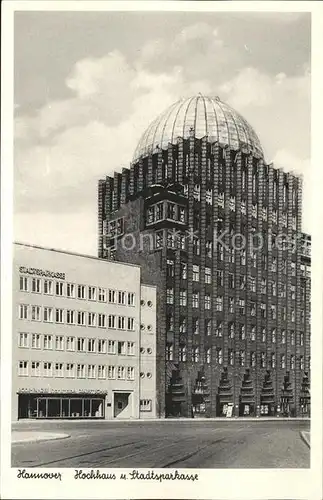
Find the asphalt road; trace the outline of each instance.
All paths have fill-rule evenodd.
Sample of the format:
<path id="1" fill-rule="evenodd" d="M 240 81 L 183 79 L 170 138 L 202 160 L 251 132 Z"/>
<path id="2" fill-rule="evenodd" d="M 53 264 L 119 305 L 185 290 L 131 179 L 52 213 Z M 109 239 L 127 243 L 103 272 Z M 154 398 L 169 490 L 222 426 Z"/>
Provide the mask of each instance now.
<path id="1" fill-rule="evenodd" d="M 309 430 L 309 421 L 244 421 L 240 420 L 224 421 L 169 421 L 159 422 L 34 422 L 20 423 L 12 428 L 22 430 L 35 430 L 70 434 L 70 438 L 54 441 L 18 444 L 12 444 L 12 467 L 95 468 L 166 468 L 308 468 L 310 464 L 310 450 L 301 438 L 300 431 Z"/>

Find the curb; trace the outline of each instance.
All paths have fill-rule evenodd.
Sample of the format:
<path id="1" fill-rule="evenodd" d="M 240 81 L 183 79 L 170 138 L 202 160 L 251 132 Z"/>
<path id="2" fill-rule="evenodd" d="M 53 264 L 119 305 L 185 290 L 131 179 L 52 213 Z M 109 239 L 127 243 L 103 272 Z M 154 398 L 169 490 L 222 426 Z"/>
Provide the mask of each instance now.
<path id="1" fill-rule="evenodd" d="M 309 433 L 301 431 L 300 434 L 301 437 L 304 442 L 309 448 L 311 447 L 310 444 L 310 438 L 307 437 L 307 433 L 308 435 Z"/>
<path id="2" fill-rule="evenodd" d="M 68 419 L 54 420 L 57 422 L 61 424 L 64 423 L 70 423 L 77 424 L 85 422 L 90 425 L 97 422 L 109 424 L 110 423 L 137 423 L 139 422 L 144 424 L 155 423 L 186 422 L 230 422 L 258 422 L 271 421 L 279 422 L 283 421 L 298 422 L 310 422 L 311 418 L 285 417 L 241 417 L 234 417 L 230 418 L 222 417 L 200 418 L 197 417 L 193 418 L 181 417 L 183 418 L 173 418 L 169 417 L 167 418 L 137 419 L 133 418 L 125 419 L 107 419 L 109 420 L 101 419 Z M 13 423 L 15 427 L 14 431 L 25 424 L 29 424 L 51 422 L 55 421 L 48 419 L 41 420 L 33 419 L 22 419 Z"/>
<path id="3" fill-rule="evenodd" d="M 15 439 L 15 437 L 11 442 L 11 444 L 19 444 L 35 442 L 41 442 L 48 441 L 65 439 L 70 438 L 70 434 L 57 434 L 55 435 L 43 436 L 39 437 L 35 436 L 36 437 L 24 438 L 20 439 L 19 437 Z"/>

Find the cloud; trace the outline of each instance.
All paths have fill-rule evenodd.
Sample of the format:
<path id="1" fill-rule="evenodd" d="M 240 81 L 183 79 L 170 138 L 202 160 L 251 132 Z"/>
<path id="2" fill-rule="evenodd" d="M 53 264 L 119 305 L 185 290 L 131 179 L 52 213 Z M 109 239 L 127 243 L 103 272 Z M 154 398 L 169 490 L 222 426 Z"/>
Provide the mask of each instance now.
<path id="1" fill-rule="evenodd" d="M 49 102 L 34 113 L 17 117 L 15 123 L 15 200 L 17 237 L 26 236 L 28 227 L 34 232 L 32 237 L 37 237 L 37 227 L 47 226 L 41 241 L 50 239 L 50 227 L 59 247 L 66 236 L 81 245 L 88 246 L 86 230 L 93 239 L 93 222 L 96 218 L 97 180 L 129 164 L 138 141 L 148 125 L 161 112 L 181 97 L 199 93 L 218 95 L 243 114 L 259 135 L 269 159 L 273 158 L 287 165 L 299 163 L 299 170 L 305 171 L 304 152 L 309 142 L 309 71 L 306 67 L 301 75 L 291 77 L 283 72 L 272 75 L 251 66 L 240 68 L 234 75 L 225 78 L 225 68 L 237 62 L 237 54 L 223 42 L 217 29 L 205 23 L 189 25 L 172 39 L 146 43 L 138 52 L 138 59 L 130 61 L 119 51 L 113 51 L 102 57 L 80 59 L 71 69 L 64 83 L 71 93 L 69 98 Z M 61 227 L 64 238 L 57 233 Z M 86 216 L 86 227 L 81 221 Z"/>

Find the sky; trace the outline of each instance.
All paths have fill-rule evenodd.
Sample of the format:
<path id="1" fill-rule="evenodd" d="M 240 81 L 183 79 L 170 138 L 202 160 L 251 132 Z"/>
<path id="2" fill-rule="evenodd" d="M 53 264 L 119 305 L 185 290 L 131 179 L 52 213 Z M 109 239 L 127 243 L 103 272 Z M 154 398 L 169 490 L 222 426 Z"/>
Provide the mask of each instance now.
<path id="1" fill-rule="evenodd" d="M 14 195 L 14 238 L 18 241 L 93 255 L 97 255 L 97 184 L 99 179 L 129 166 L 138 141 L 152 120 L 161 112 L 179 98 L 194 94 L 217 95 L 244 116 L 259 136 L 265 153 L 265 160 L 285 170 L 304 174 L 304 206 L 303 229 L 310 232 L 310 39 L 311 32 L 310 15 L 306 13 L 200 12 L 15 12 L 15 53 L 14 84 L 15 92 Z"/>

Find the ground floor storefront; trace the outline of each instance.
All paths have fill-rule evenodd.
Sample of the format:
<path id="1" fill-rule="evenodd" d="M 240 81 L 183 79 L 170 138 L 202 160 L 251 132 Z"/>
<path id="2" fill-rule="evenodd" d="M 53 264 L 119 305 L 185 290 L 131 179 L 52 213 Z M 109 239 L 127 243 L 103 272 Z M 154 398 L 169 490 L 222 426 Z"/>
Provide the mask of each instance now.
<path id="1" fill-rule="evenodd" d="M 25 394 L 18 395 L 18 418 L 37 418 L 42 419 L 51 418 L 105 418 L 105 398 L 102 394 L 98 395 L 90 395 L 85 393 L 81 395 L 59 394 L 55 395 Z"/>

